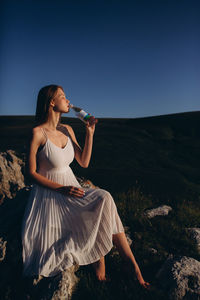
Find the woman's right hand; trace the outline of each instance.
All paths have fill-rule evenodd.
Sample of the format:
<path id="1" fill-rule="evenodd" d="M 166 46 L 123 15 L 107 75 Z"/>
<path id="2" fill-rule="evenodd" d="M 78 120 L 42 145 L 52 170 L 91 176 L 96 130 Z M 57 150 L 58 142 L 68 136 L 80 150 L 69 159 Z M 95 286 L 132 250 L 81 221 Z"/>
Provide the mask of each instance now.
<path id="1" fill-rule="evenodd" d="M 63 186 L 56 189 L 56 191 L 57 191 L 64 195 L 69 196 L 79 197 L 81 198 L 85 195 L 85 191 L 82 189 L 77 187 L 71 186 Z"/>

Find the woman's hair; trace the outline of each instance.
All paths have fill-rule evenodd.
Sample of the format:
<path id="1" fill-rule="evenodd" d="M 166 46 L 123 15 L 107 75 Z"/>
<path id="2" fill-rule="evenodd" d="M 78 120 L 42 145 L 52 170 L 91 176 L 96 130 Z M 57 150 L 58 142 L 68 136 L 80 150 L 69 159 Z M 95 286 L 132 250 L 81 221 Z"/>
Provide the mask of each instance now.
<path id="1" fill-rule="evenodd" d="M 64 89 L 60 86 L 51 84 L 53 85 L 48 85 L 41 88 L 38 94 L 37 101 L 36 113 L 35 117 L 35 121 L 36 125 L 39 125 L 43 123 L 47 120 L 50 103 L 50 102 L 54 97 L 58 89 L 59 88 L 63 90 Z"/>

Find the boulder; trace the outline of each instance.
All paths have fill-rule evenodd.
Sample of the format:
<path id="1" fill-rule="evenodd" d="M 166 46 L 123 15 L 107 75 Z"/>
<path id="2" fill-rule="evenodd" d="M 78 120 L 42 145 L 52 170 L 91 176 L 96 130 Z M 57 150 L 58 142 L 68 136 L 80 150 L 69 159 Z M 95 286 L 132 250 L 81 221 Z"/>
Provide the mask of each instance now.
<path id="1" fill-rule="evenodd" d="M 79 266 L 77 265 L 75 265 L 73 266 L 64 272 L 62 272 L 62 273 L 58 282 L 59 282 L 57 290 L 54 291 L 52 298 L 52 300 L 64 300 L 69 299 L 72 297 L 73 291 L 74 291 L 79 280 L 75 273 L 78 270 Z"/>
<path id="2" fill-rule="evenodd" d="M 144 215 L 148 217 L 149 218 L 154 218 L 156 216 L 164 216 L 168 215 L 168 213 L 173 209 L 169 206 L 165 205 L 162 205 L 158 207 L 153 209 L 147 209 L 144 213 Z"/>
<path id="3" fill-rule="evenodd" d="M 46 278 L 41 276 L 33 278 L 28 279 L 24 279 L 24 286 L 26 286 L 25 293 L 26 297 L 31 299 L 54 300 L 67 300 L 71 299 L 74 290 L 79 280 L 75 273 L 78 270 L 79 266 L 77 265 L 73 265 L 73 266 L 66 270 L 53 277 L 50 277 Z"/>
<path id="4" fill-rule="evenodd" d="M 24 177 L 22 173 L 22 169 L 24 166 L 24 162 L 18 157 L 16 155 L 15 151 L 11 150 L 7 150 L 6 152 L 1 152 L 0 155 L 0 203 L 2 202 L 5 197 L 10 198 L 14 197 L 15 196 L 17 191 L 25 187 L 24 181 Z"/>
<path id="5" fill-rule="evenodd" d="M 192 239 L 194 240 L 197 246 L 197 248 L 200 254 L 200 228 L 195 228 L 195 227 L 193 228 L 186 228 L 186 230 L 191 238 Z"/>
<path id="6" fill-rule="evenodd" d="M 76 175 L 76 178 L 80 185 L 84 188 L 99 188 L 99 187 L 94 185 L 91 181 L 82 177 L 77 177 Z"/>
<path id="7" fill-rule="evenodd" d="M 0 261 L 3 261 L 5 259 L 6 251 L 6 247 L 7 241 L 3 241 L 3 238 L 0 238 Z"/>
<path id="8" fill-rule="evenodd" d="M 161 286 L 166 292 L 168 295 L 169 300 L 182 300 L 180 299 L 189 300 L 193 299 L 200 300 L 200 262 L 190 257 L 182 256 L 176 256 L 170 255 L 156 275 L 157 280 Z"/>
<path id="9" fill-rule="evenodd" d="M 149 248 L 147 249 L 149 253 L 154 255 L 158 254 L 158 250 L 153 248 Z"/>

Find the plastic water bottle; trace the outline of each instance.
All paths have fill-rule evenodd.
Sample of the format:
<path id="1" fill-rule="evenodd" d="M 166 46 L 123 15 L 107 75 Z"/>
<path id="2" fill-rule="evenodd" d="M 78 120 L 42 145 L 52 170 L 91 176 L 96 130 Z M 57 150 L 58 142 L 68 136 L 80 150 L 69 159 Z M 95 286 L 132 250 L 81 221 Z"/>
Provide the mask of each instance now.
<path id="1" fill-rule="evenodd" d="M 98 121 L 95 117 L 90 114 L 86 112 L 81 108 L 77 107 L 72 104 L 70 104 L 70 109 L 71 107 L 74 111 L 76 116 L 85 123 L 89 122 L 90 125 L 96 124 Z"/>

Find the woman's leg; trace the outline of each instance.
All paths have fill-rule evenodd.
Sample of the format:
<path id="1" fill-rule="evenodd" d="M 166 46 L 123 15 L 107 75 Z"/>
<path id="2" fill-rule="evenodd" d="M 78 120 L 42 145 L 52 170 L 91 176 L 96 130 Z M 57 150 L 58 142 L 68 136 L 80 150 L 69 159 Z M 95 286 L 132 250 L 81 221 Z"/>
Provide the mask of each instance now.
<path id="1" fill-rule="evenodd" d="M 145 282 L 142 276 L 141 272 L 137 263 L 131 250 L 127 240 L 126 236 L 124 232 L 120 232 L 122 233 L 114 234 L 113 235 L 113 242 L 122 257 L 127 263 L 127 264 L 131 266 L 132 265 L 134 266 L 134 270 L 137 278 L 140 284 L 146 288 L 150 287 L 150 284 L 147 282 Z"/>
<path id="2" fill-rule="evenodd" d="M 105 271 L 105 261 L 104 257 L 101 257 L 100 260 L 96 261 L 97 262 L 92 263 L 92 265 L 95 270 L 96 275 L 98 280 L 100 281 L 104 281 L 106 280 Z"/>

